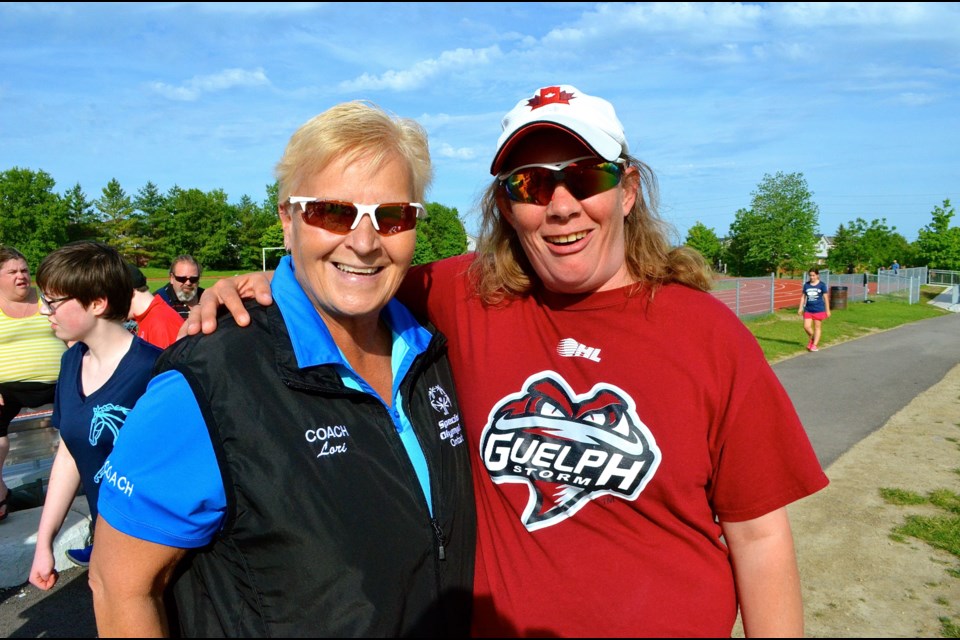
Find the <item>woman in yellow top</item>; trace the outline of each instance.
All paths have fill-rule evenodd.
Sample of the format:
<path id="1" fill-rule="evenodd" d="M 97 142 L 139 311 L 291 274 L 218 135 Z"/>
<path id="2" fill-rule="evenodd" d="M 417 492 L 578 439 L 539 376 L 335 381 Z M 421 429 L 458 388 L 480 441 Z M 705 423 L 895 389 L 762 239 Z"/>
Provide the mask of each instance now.
<path id="1" fill-rule="evenodd" d="M 6 519 L 9 511 L 8 501 L 11 493 L 3 479 L 2 469 L 10 448 L 8 433 L 9 424 L 23 407 L 34 407 L 52 403 L 62 357 L 66 344 L 55 336 L 45 316 L 41 315 L 37 291 L 31 284 L 30 272 L 25 256 L 12 247 L 0 247 L 0 521 Z"/>

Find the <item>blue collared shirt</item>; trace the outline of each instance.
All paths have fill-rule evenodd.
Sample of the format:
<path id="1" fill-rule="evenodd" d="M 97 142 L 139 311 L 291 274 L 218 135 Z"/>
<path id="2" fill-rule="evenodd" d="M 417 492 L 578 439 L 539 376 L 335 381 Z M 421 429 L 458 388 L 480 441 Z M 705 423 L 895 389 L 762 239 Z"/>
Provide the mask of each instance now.
<path id="1" fill-rule="evenodd" d="M 102 470 L 104 475 L 99 502 L 100 512 L 113 527 L 134 537 L 181 548 L 194 548 L 206 545 L 222 527 L 226 516 L 226 498 L 222 480 L 207 428 L 190 386 L 179 372 L 169 371 L 154 378 L 126 420 L 115 445 Z M 296 279 L 290 256 L 283 257 L 271 283 L 272 296 L 282 313 L 300 368 L 332 364 L 346 386 L 380 398 L 378 394 L 354 371 L 333 340 L 329 330 Z M 400 302 L 391 299 L 381 314 L 394 336 L 391 362 L 393 374 L 392 407 L 384 402 L 414 468 L 432 514 L 429 472 L 423 452 L 403 407 L 399 386 L 415 358 L 426 349 L 431 336 Z M 169 420 L 171 406 L 176 408 L 177 420 Z"/>

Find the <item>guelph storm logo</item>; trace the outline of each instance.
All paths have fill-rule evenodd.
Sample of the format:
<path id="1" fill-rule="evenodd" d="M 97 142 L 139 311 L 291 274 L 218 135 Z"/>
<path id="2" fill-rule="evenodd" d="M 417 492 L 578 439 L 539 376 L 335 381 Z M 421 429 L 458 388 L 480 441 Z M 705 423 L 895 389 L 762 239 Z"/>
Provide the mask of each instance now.
<path id="1" fill-rule="evenodd" d="M 495 483 L 523 483 L 529 485 L 530 497 L 522 517 L 523 524 L 531 531 L 553 525 L 573 515 L 590 500 L 605 495 L 615 495 L 627 500 L 635 500 L 655 474 L 661 455 L 653 436 L 637 415 L 632 399 L 618 387 L 599 383 L 586 394 L 578 396 L 557 373 L 546 371 L 527 378 L 521 393 L 506 398 L 493 408 L 481 436 L 480 451 L 483 463 Z"/>

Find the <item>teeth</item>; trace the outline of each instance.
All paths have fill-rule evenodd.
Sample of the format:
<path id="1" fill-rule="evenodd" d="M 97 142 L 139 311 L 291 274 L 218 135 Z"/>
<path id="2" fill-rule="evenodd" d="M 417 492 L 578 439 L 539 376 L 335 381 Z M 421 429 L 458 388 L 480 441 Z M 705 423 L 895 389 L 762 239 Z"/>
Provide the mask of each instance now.
<path id="1" fill-rule="evenodd" d="M 336 264 L 337 268 L 343 272 L 362 275 L 374 275 L 379 269 L 376 267 L 354 267 L 343 264 Z"/>
<path id="2" fill-rule="evenodd" d="M 547 241 L 556 244 L 567 244 L 572 243 L 586 237 L 586 231 L 583 231 L 562 236 L 555 236 L 547 239 Z"/>

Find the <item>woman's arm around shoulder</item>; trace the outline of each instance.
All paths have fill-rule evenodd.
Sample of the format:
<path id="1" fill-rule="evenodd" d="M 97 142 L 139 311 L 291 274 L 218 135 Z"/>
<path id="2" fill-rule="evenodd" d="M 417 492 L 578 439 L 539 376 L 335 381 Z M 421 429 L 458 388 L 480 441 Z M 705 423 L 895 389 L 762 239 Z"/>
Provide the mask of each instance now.
<path id="1" fill-rule="evenodd" d="M 132 537 L 114 528 L 101 516 L 96 523 L 96 540 L 89 570 L 89 582 L 93 595 L 94 609 L 99 637 L 169 637 L 170 631 L 164 605 L 164 592 L 177 565 L 186 554 L 186 550 L 162 545 Z"/>
<path id="2" fill-rule="evenodd" d="M 253 272 L 221 279 L 212 286 L 204 290 L 199 304 L 191 308 L 189 315 L 181 327 L 178 337 L 200 333 L 209 334 L 215 331 L 217 324 L 217 315 L 220 307 L 225 307 L 233 316 L 239 326 L 248 326 L 250 317 L 244 306 L 243 298 L 255 298 L 259 304 L 266 306 L 273 303 L 270 285 L 273 276 L 271 272 Z"/>

